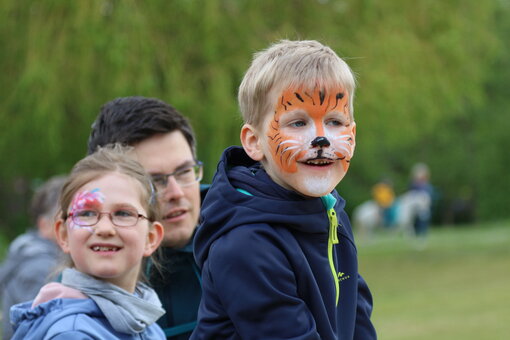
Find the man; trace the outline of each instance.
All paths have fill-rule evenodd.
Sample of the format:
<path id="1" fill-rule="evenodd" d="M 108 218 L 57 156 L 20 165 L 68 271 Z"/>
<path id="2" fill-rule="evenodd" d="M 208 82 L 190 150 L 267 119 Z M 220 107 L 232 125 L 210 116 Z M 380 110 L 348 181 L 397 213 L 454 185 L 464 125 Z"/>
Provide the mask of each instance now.
<path id="1" fill-rule="evenodd" d="M 10 245 L 6 259 L 0 268 L 0 287 L 2 303 L 3 323 L 2 327 L 3 339 L 7 340 L 11 338 L 13 331 L 9 321 L 9 310 L 12 305 L 30 300 L 35 298 L 41 287 L 51 280 L 61 253 L 53 234 L 54 218 L 57 212 L 59 195 L 66 178 L 65 176 L 56 176 L 49 179 L 37 189 L 31 201 L 30 212 L 35 228 L 17 237 Z"/>
<path id="2" fill-rule="evenodd" d="M 198 220 L 201 200 L 199 183 L 202 177 L 202 164 L 196 159 L 194 133 L 187 119 L 168 104 L 158 99 L 142 97 L 125 97 L 114 99 L 104 105 L 92 127 L 88 143 L 88 154 L 94 152 L 98 147 L 117 142 L 133 146 L 138 160 L 152 177 L 155 185 L 162 215 L 161 221 L 165 229 L 164 239 L 162 243 L 161 270 L 149 270 L 149 281 L 156 291 L 166 311 L 165 315 L 158 321 L 168 338 L 173 340 L 188 339 L 196 323 L 198 306 L 201 298 L 200 272 L 194 261 L 192 250 L 192 241 Z M 205 187 L 201 192 L 205 194 Z"/>

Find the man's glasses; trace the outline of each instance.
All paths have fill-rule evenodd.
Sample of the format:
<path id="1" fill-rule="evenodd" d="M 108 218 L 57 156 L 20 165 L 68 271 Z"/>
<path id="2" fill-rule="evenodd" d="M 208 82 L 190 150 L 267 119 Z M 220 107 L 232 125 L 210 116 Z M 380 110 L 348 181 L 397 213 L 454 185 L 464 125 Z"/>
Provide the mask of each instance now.
<path id="1" fill-rule="evenodd" d="M 136 211 L 137 210 L 123 208 L 110 212 L 100 212 L 96 210 L 90 209 L 77 210 L 69 213 L 67 217 L 68 219 L 70 217 L 75 225 L 84 227 L 96 225 L 99 221 L 102 215 L 108 215 L 111 221 L 115 226 L 122 227 L 130 227 L 135 226 L 138 222 L 140 218 L 149 219 Z"/>
<path id="2" fill-rule="evenodd" d="M 200 181 L 203 175 L 203 163 L 197 160 L 196 164 L 190 165 L 175 171 L 169 174 L 159 174 L 151 175 L 152 180 L 154 185 L 159 193 L 164 192 L 167 188 L 169 177 L 173 176 L 175 180 L 180 187 L 188 186 Z"/>

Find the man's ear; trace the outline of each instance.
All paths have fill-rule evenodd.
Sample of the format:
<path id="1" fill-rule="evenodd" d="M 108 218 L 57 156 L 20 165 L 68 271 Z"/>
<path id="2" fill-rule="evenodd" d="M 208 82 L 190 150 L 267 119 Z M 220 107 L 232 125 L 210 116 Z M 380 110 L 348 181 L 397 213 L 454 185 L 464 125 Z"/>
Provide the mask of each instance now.
<path id="1" fill-rule="evenodd" d="M 60 218 L 55 222 L 54 229 L 57 243 L 61 248 L 64 253 L 69 253 L 70 251 L 69 242 L 68 240 L 69 238 L 67 226 L 64 220 Z"/>
<path id="2" fill-rule="evenodd" d="M 160 223 L 156 221 L 152 223 L 152 224 L 149 228 L 144 254 L 142 254 L 146 257 L 150 256 L 159 246 L 161 243 L 163 239 L 164 232 L 164 228 L 161 223 Z"/>
<path id="3" fill-rule="evenodd" d="M 264 156 L 262 148 L 262 144 L 259 136 L 256 129 L 252 125 L 248 124 L 244 124 L 241 130 L 240 137 L 242 145 L 245 151 L 250 158 L 256 161 L 260 161 L 263 160 Z"/>

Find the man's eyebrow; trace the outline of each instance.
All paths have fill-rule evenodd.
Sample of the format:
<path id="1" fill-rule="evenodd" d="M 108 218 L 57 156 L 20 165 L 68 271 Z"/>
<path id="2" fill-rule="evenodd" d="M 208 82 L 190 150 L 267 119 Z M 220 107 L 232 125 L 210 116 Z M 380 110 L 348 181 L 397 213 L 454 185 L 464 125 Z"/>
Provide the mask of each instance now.
<path id="1" fill-rule="evenodd" d="M 169 172 L 164 172 L 166 173 L 159 171 L 149 172 L 149 175 L 154 176 L 160 176 L 175 172 L 176 171 L 182 170 L 188 167 L 190 167 L 196 163 L 194 159 L 190 160 L 187 160 L 183 162 L 174 169 L 173 171 Z"/>
<path id="2" fill-rule="evenodd" d="M 187 160 L 180 165 L 176 167 L 174 171 L 178 171 L 183 169 L 186 168 L 193 166 L 196 162 L 193 160 Z"/>

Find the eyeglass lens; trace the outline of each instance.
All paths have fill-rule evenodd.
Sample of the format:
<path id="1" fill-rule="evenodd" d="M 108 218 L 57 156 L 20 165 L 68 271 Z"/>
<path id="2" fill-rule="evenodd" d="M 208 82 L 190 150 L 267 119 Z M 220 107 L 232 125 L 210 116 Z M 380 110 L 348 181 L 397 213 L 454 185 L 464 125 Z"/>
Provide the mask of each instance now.
<path id="1" fill-rule="evenodd" d="M 163 175 L 153 175 L 152 178 L 154 184 L 158 190 L 163 190 L 167 188 L 169 177 L 174 177 L 175 181 L 181 186 L 185 186 L 190 185 L 202 179 L 202 168 L 201 164 L 197 164 L 187 168 L 173 172 L 174 173 Z"/>
<path id="2" fill-rule="evenodd" d="M 122 209 L 111 212 L 100 212 L 93 210 L 79 210 L 73 213 L 72 218 L 74 223 L 80 226 L 92 226 L 98 223 L 102 215 L 108 215 L 112 223 L 117 226 L 133 226 L 137 224 L 139 218 L 139 214 L 135 211 L 127 209 Z"/>

